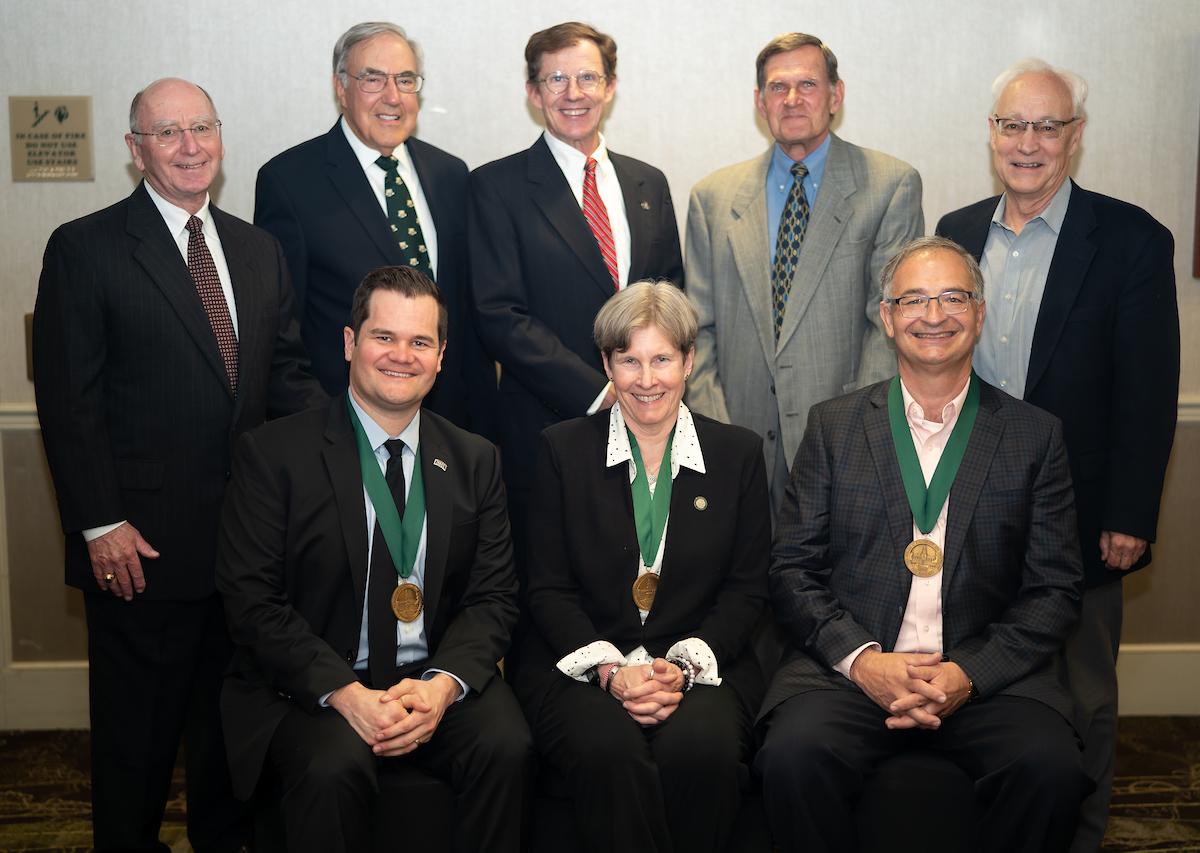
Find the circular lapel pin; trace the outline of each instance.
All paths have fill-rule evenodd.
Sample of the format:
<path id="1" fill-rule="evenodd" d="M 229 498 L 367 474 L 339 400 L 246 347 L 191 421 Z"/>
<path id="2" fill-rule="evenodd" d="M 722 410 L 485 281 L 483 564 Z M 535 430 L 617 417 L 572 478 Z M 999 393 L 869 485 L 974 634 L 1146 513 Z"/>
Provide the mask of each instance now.
<path id="1" fill-rule="evenodd" d="M 707 509 L 708 501 L 706 497 L 702 496 L 697 496 L 693 502 L 695 509 L 699 511 L 703 511 Z"/>

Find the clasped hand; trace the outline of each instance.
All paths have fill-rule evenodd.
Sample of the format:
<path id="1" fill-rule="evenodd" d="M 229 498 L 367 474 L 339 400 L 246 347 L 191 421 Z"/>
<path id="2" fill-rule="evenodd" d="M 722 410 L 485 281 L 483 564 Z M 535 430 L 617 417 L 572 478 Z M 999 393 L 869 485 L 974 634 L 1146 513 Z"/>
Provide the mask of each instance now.
<path id="1" fill-rule="evenodd" d="M 850 677 L 873 701 L 890 714 L 884 724 L 894 730 L 918 728 L 935 729 L 940 727 L 942 719 L 955 712 L 969 698 L 970 682 L 963 670 L 955 662 L 943 662 L 941 654 L 884 653 L 873 649 L 866 649 L 858 657 L 850 669 Z"/>
<path id="2" fill-rule="evenodd" d="M 387 757 L 405 755 L 432 738 L 446 710 L 457 698 L 462 689 L 456 681 L 443 673 L 438 673 L 431 680 L 403 679 L 386 691 L 373 690 L 357 682 L 353 682 L 333 692 L 328 699 L 329 705 L 339 712 L 376 755 Z"/>
<path id="3" fill-rule="evenodd" d="M 635 721 L 644 726 L 653 726 L 665 721 L 677 708 L 682 698 L 683 674 L 678 667 L 662 658 L 656 658 L 651 664 L 621 667 L 610 679 L 608 689 Z"/>

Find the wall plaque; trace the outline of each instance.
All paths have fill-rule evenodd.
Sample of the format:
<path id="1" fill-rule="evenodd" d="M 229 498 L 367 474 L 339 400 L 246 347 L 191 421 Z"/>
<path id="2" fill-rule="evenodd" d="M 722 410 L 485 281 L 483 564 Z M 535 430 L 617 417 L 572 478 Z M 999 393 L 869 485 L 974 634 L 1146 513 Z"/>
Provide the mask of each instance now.
<path id="1" fill-rule="evenodd" d="M 9 96 L 13 181 L 89 181 L 94 179 L 94 169 L 91 122 L 91 96 Z"/>

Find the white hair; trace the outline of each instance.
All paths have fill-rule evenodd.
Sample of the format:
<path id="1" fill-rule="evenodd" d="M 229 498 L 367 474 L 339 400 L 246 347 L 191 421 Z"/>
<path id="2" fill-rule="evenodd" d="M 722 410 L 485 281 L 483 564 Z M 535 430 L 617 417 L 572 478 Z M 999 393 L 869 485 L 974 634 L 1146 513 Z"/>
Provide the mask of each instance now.
<path id="1" fill-rule="evenodd" d="M 1039 58 L 1027 58 L 1015 62 L 998 75 L 992 83 L 992 93 L 993 97 L 992 112 L 995 113 L 1000 97 L 1009 84 L 1017 78 L 1026 74 L 1046 74 L 1056 77 L 1070 92 L 1072 103 L 1072 117 L 1086 118 L 1085 103 L 1089 88 L 1083 77 L 1074 72 L 1054 67 Z"/>

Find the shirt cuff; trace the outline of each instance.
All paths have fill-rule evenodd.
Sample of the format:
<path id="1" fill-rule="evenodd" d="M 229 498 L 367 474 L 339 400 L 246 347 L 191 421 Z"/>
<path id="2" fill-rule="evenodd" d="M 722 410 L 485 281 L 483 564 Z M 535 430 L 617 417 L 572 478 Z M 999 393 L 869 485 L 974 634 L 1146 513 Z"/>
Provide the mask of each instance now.
<path id="1" fill-rule="evenodd" d="M 723 682 L 718 673 L 718 665 L 713 652 L 706 642 L 698 638 L 692 637 L 678 641 L 669 648 L 665 656 L 669 660 L 675 658 L 682 658 L 688 661 L 695 670 L 695 683 L 712 686 L 718 686 Z"/>
<path id="2" fill-rule="evenodd" d="M 627 660 L 611 642 L 603 640 L 597 640 L 563 657 L 556 665 L 557 669 L 565 675 L 581 682 L 586 682 L 585 673 L 591 668 L 608 663 L 618 663 L 624 665 Z"/>
<path id="3" fill-rule="evenodd" d="M 593 401 L 586 411 L 586 415 L 590 416 L 596 413 L 600 408 L 612 385 L 611 380 L 604 385 L 599 394 Z"/>
<path id="4" fill-rule="evenodd" d="M 457 676 L 445 670 L 431 668 L 425 671 L 421 676 L 421 680 L 426 681 L 430 681 L 437 673 L 445 674 L 453 679 L 460 686 L 460 693 L 455 701 L 458 702 L 465 698 L 470 688 Z"/>
<path id="5" fill-rule="evenodd" d="M 873 647 L 876 651 L 881 651 L 881 647 L 879 643 L 875 642 L 869 642 L 860 646 L 836 664 L 834 665 L 834 669 L 848 679 L 850 678 L 850 671 L 853 664 L 859 655 L 868 648 Z"/>
<path id="6" fill-rule="evenodd" d="M 123 520 L 114 523 L 98 527 L 83 529 L 82 534 L 86 542 L 91 542 L 111 532 L 127 522 Z"/>

